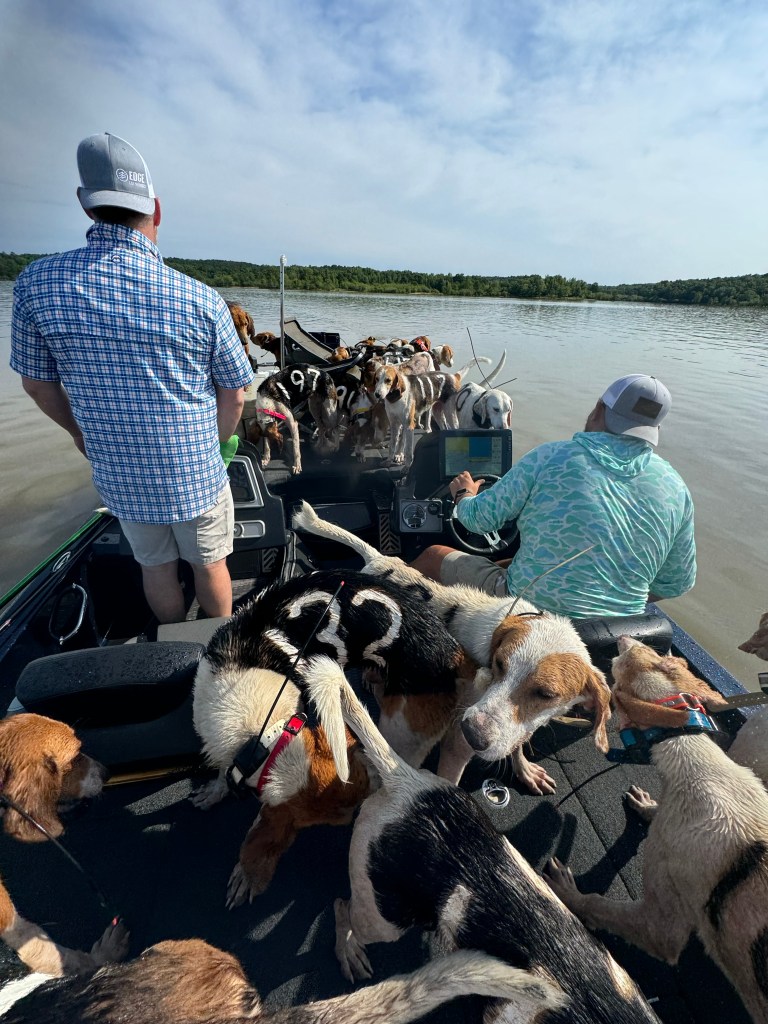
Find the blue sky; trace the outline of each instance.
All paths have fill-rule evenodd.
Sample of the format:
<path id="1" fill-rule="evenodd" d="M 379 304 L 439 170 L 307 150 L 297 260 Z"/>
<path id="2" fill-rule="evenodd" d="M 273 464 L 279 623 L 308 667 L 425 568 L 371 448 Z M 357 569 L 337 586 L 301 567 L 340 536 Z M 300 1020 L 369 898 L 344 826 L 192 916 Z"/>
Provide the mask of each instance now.
<path id="1" fill-rule="evenodd" d="M 765 272 L 768 147 L 768 8 L 759 2 L 544 0 L 478 2 L 374 0 L 0 0 L 0 251 L 47 252 L 78 246 L 87 225 L 75 199 L 77 141 L 101 129 L 123 136 L 143 153 L 164 206 L 159 246 L 165 255 L 270 262 L 286 252 L 289 262 L 488 274 L 558 273 L 607 284 Z"/>

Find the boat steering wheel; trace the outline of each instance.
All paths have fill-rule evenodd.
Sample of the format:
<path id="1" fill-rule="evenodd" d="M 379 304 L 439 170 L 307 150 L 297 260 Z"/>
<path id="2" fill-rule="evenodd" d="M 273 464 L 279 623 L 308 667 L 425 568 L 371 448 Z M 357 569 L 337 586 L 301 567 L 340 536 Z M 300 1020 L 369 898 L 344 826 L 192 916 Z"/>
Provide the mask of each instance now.
<path id="1" fill-rule="evenodd" d="M 456 517 L 457 504 L 454 504 L 452 513 L 446 519 L 447 529 L 458 549 L 468 553 L 489 557 L 504 550 L 512 544 L 518 533 L 516 523 L 512 522 L 506 525 L 499 530 L 481 534 L 472 533 L 461 524 Z M 486 490 L 499 480 L 498 476 L 491 474 L 485 474 L 478 493 Z"/>

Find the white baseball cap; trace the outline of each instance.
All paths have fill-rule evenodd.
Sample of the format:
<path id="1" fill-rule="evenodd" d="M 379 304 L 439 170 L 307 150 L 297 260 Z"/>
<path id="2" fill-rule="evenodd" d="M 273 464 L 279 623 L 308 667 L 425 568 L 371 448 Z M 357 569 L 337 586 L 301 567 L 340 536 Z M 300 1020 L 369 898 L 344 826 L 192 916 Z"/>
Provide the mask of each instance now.
<path id="1" fill-rule="evenodd" d="M 605 406 L 605 421 L 607 429 L 611 433 L 638 437 L 654 445 L 659 443 L 659 425 L 671 408 L 671 395 L 665 385 L 655 377 L 641 374 L 630 374 L 613 382 L 604 393 L 601 399 Z"/>
<path id="2" fill-rule="evenodd" d="M 140 153 L 126 141 L 107 132 L 90 135 L 80 142 L 77 151 L 77 162 L 82 186 L 78 190 L 78 196 L 84 209 L 89 210 L 102 206 L 118 207 L 145 214 L 153 213 L 155 196 L 149 170 Z"/>

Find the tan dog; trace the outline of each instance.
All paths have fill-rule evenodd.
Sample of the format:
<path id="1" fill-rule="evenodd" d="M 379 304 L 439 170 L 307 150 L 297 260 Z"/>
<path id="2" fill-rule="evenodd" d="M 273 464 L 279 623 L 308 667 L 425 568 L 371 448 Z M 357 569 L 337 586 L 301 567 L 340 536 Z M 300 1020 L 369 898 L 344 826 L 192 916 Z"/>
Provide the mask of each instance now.
<path id="1" fill-rule="evenodd" d="M 411 973 L 337 997 L 283 1009 L 265 1008 L 236 957 L 199 939 L 160 942 L 129 963 L 100 969 L 86 984 L 83 979 L 54 983 L 41 978 L 31 996 L 11 1010 L 13 1024 L 41 1024 L 45 1021 L 88 1021 L 92 1024 L 247 1024 L 292 1024 L 368 1024 L 375 1020 L 403 1024 L 425 1015 L 455 997 L 472 994 L 523 1001 L 534 1010 L 558 1004 L 557 990 L 551 983 L 537 979 L 535 985 L 527 973 L 481 952 L 465 950 L 442 957 Z M 0 992 L 0 1013 L 12 1005 Z"/>
<path id="2" fill-rule="evenodd" d="M 226 301 L 231 315 L 236 331 L 243 345 L 246 355 L 250 357 L 250 350 L 249 345 L 251 341 L 256 339 L 256 334 L 253 320 L 249 313 L 241 306 L 233 302 Z"/>
<path id="3" fill-rule="evenodd" d="M 768 794 L 753 772 L 733 762 L 706 734 L 672 734 L 651 746 L 651 759 L 661 777 L 662 795 L 657 805 L 636 786 L 628 795 L 629 802 L 650 824 L 643 860 L 643 899 L 634 902 L 616 901 L 594 894 L 581 894 L 570 870 L 555 859 L 547 867 L 547 880 L 566 905 L 590 927 L 609 931 L 674 965 L 695 931 L 707 950 L 733 984 L 755 1022 L 768 1022 Z M 665 702 L 690 684 L 690 673 L 682 658 L 661 658 L 637 641 L 624 636 L 618 640 L 620 655 L 613 661 L 614 695 L 621 727 L 677 729 L 688 720 L 688 711 L 671 709 Z M 698 680 L 693 693 L 713 703 L 717 694 Z"/>
<path id="4" fill-rule="evenodd" d="M 254 335 L 253 339 L 254 343 L 266 351 L 275 358 L 278 358 L 280 354 L 280 339 L 273 333 L 269 331 L 264 331 Z"/>
<path id="5" fill-rule="evenodd" d="M 9 804 L 3 804 L 3 796 L 24 811 L 56 839 L 63 833 L 64 827 L 59 817 L 59 808 L 99 794 L 107 775 L 106 768 L 80 752 L 80 742 L 72 729 L 64 723 L 34 714 L 19 714 L 0 721 L 0 806 L 4 806 L 3 823 L 5 834 L 28 843 L 43 841 L 48 838 Z M 32 970 L 57 977 L 64 974 L 81 972 L 124 957 L 127 953 L 128 933 L 123 925 L 110 926 L 92 948 L 90 954 L 57 945 L 42 928 L 19 915 L 5 887 L 0 881 L 0 936 Z"/>
<path id="6" fill-rule="evenodd" d="M 334 363 L 341 362 L 350 358 L 351 358 L 351 353 L 349 349 L 343 346 L 339 346 L 333 350 L 332 354 L 328 357 L 328 362 Z"/>
<path id="7" fill-rule="evenodd" d="M 768 611 L 761 616 L 758 628 L 748 640 L 739 645 L 738 649 L 747 653 L 751 653 L 764 660 L 768 661 Z"/>

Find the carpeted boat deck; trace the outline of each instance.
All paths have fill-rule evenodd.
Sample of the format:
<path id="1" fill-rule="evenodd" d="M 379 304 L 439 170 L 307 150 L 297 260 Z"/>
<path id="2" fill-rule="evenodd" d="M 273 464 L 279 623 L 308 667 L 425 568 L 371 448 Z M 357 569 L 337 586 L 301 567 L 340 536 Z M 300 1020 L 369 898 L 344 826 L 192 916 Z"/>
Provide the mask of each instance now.
<path id="1" fill-rule="evenodd" d="M 162 939 L 200 937 L 237 955 L 269 1007 L 288 1006 L 349 991 L 335 960 L 333 898 L 348 894 L 346 858 L 351 828 L 321 827 L 304 831 L 282 860 L 270 891 L 250 904 L 229 912 L 224 908 L 227 882 L 243 838 L 258 810 L 256 799 L 240 802 L 231 797 L 207 812 L 196 810 L 187 799 L 196 780 L 173 778 L 111 787 L 88 808 L 69 817 L 64 842 L 111 902 L 109 911 L 103 910 L 88 883 L 49 843 L 23 845 L 2 836 L 3 877 L 21 914 L 44 925 L 55 939 L 69 946 L 88 948 L 116 911 L 123 915 L 132 932 L 131 955 Z M 581 888 L 621 899 L 638 898 L 642 889 L 640 871 L 645 826 L 623 807 L 622 795 L 632 782 L 659 793 L 653 768 L 610 764 L 582 731 L 556 723 L 534 736 L 534 759 L 543 762 L 558 784 L 555 797 L 525 795 L 512 783 L 507 807 L 493 807 L 479 790 L 490 772 L 478 764 L 471 766 L 463 783 L 496 825 L 539 871 L 552 854 L 571 864 Z M 609 936 L 600 936 L 638 983 L 665 1024 L 747 1024 L 748 1019 L 732 989 L 693 939 L 675 969 Z M 413 932 L 396 944 L 369 947 L 376 980 L 415 968 L 430 955 L 430 938 Z M 480 1021 L 479 1001 L 467 998 L 444 1007 L 425 1020 L 447 1024 Z M 14 955 L 1 944 L 5 976 L 13 969 Z"/>

